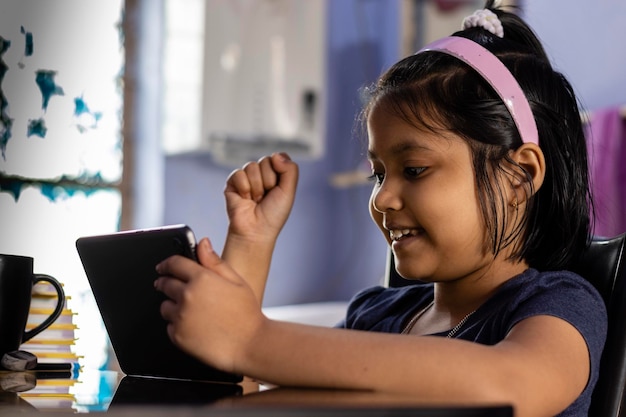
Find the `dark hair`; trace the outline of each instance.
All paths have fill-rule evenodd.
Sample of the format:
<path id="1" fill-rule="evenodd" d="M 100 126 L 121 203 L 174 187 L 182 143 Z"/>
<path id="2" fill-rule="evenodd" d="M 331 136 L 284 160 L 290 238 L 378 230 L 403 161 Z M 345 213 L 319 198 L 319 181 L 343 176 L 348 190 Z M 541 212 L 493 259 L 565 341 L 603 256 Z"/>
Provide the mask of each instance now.
<path id="1" fill-rule="evenodd" d="M 488 0 L 485 6 L 498 16 L 504 28 L 504 37 L 500 38 L 480 27 L 466 29 L 454 34 L 471 40 L 486 48 L 499 58 L 514 76 L 528 99 L 538 128 L 540 145 L 546 161 L 546 171 L 543 185 L 535 193 L 528 173 L 508 156 L 523 143 L 513 120 L 504 104 L 493 89 L 479 74 L 457 58 L 435 51 L 425 52 L 405 58 L 390 68 L 367 92 L 369 99 L 361 115 L 361 121 L 365 123 L 375 105 L 382 103 L 396 115 L 417 127 L 435 131 L 448 130 L 466 139 L 471 149 L 482 214 L 487 228 L 487 242 L 494 254 L 517 240 L 512 257 L 519 260 L 525 259 L 532 267 L 543 270 L 562 269 L 578 256 L 588 243 L 592 203 L 589 186 L 586 144 L 577 100 L 571 86 L 564 76 L 553 69 L 538 38 L 523 20 L 514 14 L 494 8 L 493 0 Z M 526 177 L 528 181 L 526 209 L 517 229 L 507 234 L 507 205 L 500 182 L 492 180 L 497 172 Z"/>

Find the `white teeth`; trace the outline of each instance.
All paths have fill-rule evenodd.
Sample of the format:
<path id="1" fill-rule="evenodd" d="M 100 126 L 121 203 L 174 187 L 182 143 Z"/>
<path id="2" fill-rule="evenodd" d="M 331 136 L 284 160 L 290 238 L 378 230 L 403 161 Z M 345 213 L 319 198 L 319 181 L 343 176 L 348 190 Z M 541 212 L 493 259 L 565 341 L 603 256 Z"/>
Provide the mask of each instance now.
<path id="1" fill-rule="evenodd" d="M 394 230 L 389 230 L 389 234 L 391 239 L 394 240 L 398 240 L 405 236 L 411 235 L 415 235 L 415 231 L 411 229 L 392 229 Z"/>

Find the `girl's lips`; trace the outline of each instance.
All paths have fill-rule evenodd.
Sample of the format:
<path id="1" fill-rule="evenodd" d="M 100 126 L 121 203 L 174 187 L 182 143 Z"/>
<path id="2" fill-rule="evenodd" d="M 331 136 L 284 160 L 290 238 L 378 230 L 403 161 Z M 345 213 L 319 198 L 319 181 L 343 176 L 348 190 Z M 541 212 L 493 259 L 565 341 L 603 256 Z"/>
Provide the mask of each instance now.
<path id="1" fill-rule="evenodd" d="M 391 245 L 393 252 L 409 250 L 409 248 L 419 240 L 423 233 L 423 229 L 409 229 L 411 233 L 403 234 L 405 233 L 398 234 L 397 231 L 390 231 Z"/>
<path id="2" fill-rule="evenodd" d="M 404 228 L 402 229 L 390 229 L 389 232 L 390 239 L 393 241 L 399 241 L 406 238 L 411 237 L 417 236 L 421 230 L 408 228 Z"/>
<path id="3" fill-rule="evenodd" d="M 398 240 L 406 238 L 408 236 L 414 236 L 418 233 L 417 229 L 410 229 L 407 228 L 403 229 L 393 229 L 389 230 L 389 237 L 393 240 Z"/>
<path id="4" fill-rule="evenodd" d="M 405 246 L 415 241 L 419 237 L 415 236 L 404 236 L 403 238 L 397 239 L 392 240 L 391 244 L 393 248 Z"/>

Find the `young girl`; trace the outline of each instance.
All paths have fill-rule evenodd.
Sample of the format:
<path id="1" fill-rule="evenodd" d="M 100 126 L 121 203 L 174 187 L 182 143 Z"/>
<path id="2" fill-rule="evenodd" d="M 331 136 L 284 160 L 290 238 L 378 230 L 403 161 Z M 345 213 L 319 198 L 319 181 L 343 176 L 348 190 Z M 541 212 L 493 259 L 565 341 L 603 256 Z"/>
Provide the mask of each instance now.
<path id="1" fill-rule="evenodd" d="M 262 314 L 261 303 L 274 245 L 293 205 L 299 168 L 284 154 L 273 154 L 230 174 L 225 191 L 230 228 L 221 258 L 205 238 L 198 245 L 199 264 L 180 257 L 169 258 L 156 267 L 161 277 L 154 284 L 170 298 L 160 308 L 172 340 L 183 349 L 215 367 L 281 385 L 360 389 L 408 393 L 428 401 L 465 404 L 513 403 L 517 416 L 586 416 L 596 379 L 606 331 L 606 313 L 602 299 L 586 280 L 562 269 L 581 252 L 588 240 L 590 202 L 585 144 L 575 96 L 564 77 L 553 70 L 538 39 L 519 17 L 496 8 L 490 0 L 485 8 L 464 21 L 464 29 L 429 46 L 391 67 L 370 90 L 371 98 L 363 112 L 374 184 L 370 202 L 370 214 L 391 246 L 397 270 L 403 277 L 428 283 L 400 288 L 371 288 L 353 298 L 345 320 L 334 329 L 271 321 Z"/>

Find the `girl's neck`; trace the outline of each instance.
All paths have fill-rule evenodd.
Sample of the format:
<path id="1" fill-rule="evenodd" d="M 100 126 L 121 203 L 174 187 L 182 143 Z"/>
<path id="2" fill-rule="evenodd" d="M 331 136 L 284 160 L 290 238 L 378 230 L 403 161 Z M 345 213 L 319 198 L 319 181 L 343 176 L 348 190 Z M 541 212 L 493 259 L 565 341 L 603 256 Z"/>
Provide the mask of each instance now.
<path id="1" fill-rule="evenodd" d="M 526 262 L 513 263 L 508 261 L 506 262 L 500 262 L 497 266 L 493 264 L 483 270 L 479 270 L 465 277 L 453 281 L 437 282 L 434 285 L 434 304 L 433 309 L 440 312 L 445 311 L 455 316 L 467 314 L 467 312 L 475 310 L 494 294 L 504 283 L 527 270 L 529 266 Z"/>

